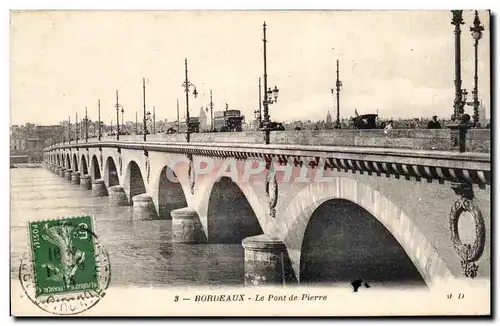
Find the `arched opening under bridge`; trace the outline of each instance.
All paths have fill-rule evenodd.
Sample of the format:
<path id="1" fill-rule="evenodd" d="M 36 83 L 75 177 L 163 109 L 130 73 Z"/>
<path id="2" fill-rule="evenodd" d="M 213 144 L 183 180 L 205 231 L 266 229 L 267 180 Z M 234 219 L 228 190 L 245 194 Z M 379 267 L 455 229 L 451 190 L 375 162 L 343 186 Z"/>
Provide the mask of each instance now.
<path id="1" fill-rule="evenodd" d="M 321 283 L 325 284 L 344 283 L 350 283 L 356 280 L 361 280 L 369 284 L 383 286 L 401 285 L 410 286 L 426 286 L 425 281 L 403 248 L 391 233 L 373 216 L 367 211 L 358 205 L 350 201 L 341 199 L 332 199 L 321 204 L 313 213 L 307 225 L 302 243 L 300 265 L 300 283 Z"/>

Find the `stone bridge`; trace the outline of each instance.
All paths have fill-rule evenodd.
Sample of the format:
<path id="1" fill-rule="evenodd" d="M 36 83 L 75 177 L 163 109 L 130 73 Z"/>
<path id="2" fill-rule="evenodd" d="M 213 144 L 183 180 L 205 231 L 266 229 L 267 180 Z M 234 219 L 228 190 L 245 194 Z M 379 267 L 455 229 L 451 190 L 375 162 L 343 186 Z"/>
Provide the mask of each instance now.
<path id="1" fill-rule="evenodd" d="M 109 138 L 52 145 L 43 151 L 47 168 L 89 191 L 89 195 L 108 196 L 110 205 L 133 205 L 133 217 L 139 219 L 172 219 L 173 241 L 188 243 L 239 243 L 245 248 L 245 284 L 339 283 L 360 278 L 388 284 L 418 284 L 429 287 L 451 278 L 490 278 L 490 233 L 491 177 L 490 154 L 477 151 L 461 153 L 450 150 L 412 149 L 415 145 L 386 147 L 291 144 L 262 144 L 230 137 L 221 142 L 214 136 L 206 135 L 203 141 L 182 142 L 180 138 L 160 139 L 154 135 L 145 142 L 138 136 L 124 137 L 119 141 Z"/>

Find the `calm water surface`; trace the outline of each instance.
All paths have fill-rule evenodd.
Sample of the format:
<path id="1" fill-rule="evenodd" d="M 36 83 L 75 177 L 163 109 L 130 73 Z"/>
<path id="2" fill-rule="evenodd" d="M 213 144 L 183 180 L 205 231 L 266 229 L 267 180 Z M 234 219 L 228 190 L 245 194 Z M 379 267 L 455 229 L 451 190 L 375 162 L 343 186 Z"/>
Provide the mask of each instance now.
<path id="1" fill-rule="evenodd" d="M 191 245 L 171 244 L 171 220 L 140 221 L 132 220 L 132 207 L 108 207 L 108 197 L 91 197 L 91 190 L 82 190 L 76 185 L 72 185 L 64 179 L 42 168 L 18 168 L 11 171 L 11 278 L 17 278 L 21 255 L 29 250 L 27 222 L 31 221 L 88 214 L 93 215 L 95 222 L 95 232 L 104 246 L 109 252 L 112 271 L 112 285 L 154 286 L 189 285 L 236 285 L 243 284 L 244 270 L 244 255 L 242 245 L 209 244 Z"/>

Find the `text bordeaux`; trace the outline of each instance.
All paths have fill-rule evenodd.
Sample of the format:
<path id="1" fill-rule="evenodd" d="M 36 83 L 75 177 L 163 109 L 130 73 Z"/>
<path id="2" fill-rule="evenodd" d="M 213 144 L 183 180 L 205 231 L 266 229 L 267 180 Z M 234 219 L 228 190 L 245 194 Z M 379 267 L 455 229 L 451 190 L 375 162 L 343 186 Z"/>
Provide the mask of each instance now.
<path id="1" fill-rule="evenodd" d="M 253 297 L 247 296 L 246 298 L 244 294 L 234 294 L 230 295 L 197 295 L 193 298 L 195 302 L 228 302 L 247 301 L 245 300 L 260 302 L 264 301 L 268 302 L 291 301 L 327 301 L 327 296 L 323 295 L 312 295 L 308 294 L 294 295 L 295 294 L 287 295 L 275 295 L 271 294 L 267 295 L 260 295 L 258 294 Z"/>

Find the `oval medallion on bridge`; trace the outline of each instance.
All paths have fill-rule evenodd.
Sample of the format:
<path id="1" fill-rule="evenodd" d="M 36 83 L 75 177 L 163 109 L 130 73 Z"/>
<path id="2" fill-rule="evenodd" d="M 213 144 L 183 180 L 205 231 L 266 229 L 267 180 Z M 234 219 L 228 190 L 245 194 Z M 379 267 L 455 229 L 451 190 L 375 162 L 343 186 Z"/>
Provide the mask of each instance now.
<path id="1" fill-rule="evenodd" d="M 275 169 L 274 164 L 270 164 L 266 178 L 265 188 L 267 199 L 268 197 L 268 206 L 270 210 L 270 214 L 274 219 L 276 214 L 276 210 L 275 208 L 277 204 L 278 196 L 278 187 L 276 177 L 276 173 Z"/>
<path id="2" fill-rule="evenodd" d="M 121 152 L 120 152 L 118 160 L 119 160 L 119 167 L 120 175 L 122 175 L 122 157 Z"/>
<path id="3" fill-rule="evenodd" d="M 188 155 L 189 162 L 188 167 L 188 172 L 190 184 L 190 190 L 192 195 L 194 195 L 194 191 L 195 187 L 196 179 L 195 169 L 193 167 L 193 157 L 192 155 Z"/>
<path id="4" fill-rule="evenodd" d="M 146 156 L 145 161 L 146 178 L 147 183 L 149 183 L 150 173 L 150 165 L 149 156 Z"/>
<path id="5" fill-rule="evenodd" d="M 454 204 L 450 212 L 450 229 L 451 237 L 455 250 L 462 259 L 461 266 L 465 277 L 475 278 L 477 275 L 478 265 L 474 263 L 479 260 L 482 255 L 485 245 L 485 226 L 484 219 L 481 212 L 477 206 L 472 200 L 463 197 L 457 200 Z M 475 238 L 472 244 L 464 244 L 461 239 L 459 234 L 458 227 L 460 217 L 464 217 L 468 215 L 474 219 L 474 232 Z"/>

